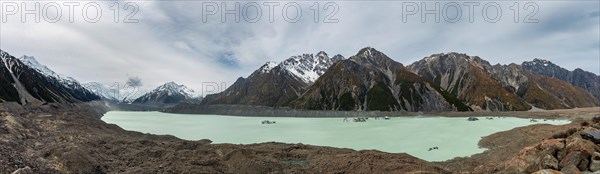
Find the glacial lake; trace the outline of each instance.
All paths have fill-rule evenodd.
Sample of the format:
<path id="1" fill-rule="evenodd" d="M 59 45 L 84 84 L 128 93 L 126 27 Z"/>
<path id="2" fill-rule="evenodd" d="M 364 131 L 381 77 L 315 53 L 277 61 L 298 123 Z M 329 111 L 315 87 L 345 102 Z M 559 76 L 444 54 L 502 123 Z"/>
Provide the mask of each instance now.
<path id="1" fill-rule="evenodd" d="M 442 161 L 458 157 L 468 156 L 485 151 L 477 145 L 482 137 L 501 131 L 509 130 L 513 128 L 535 124 L 552 124 L 557 125 L 570 123 L 570 120 L 547 120 L 537 119 L 538 122 L 532 122 L 528 119 L 509 117 L 493 117 L 489 120 L 484 117 L 478 117 L 479 121 L 469 121 L 464 117 L 451 118 L 447 117 L 393 117 L 388 120 L 371 118 L 364 122 L 347 122 L 343 122 L 343 118 L 305 118 L 283 117 L 247 117 L 212 115 L 196 115 L 174 114 L 155 112 L 126 112 L 114 111 L 106 113 L 102 118 L 104 122 L 116 124 L 127 130 L 163 135 L 167 134 L 188 140 L 209 139 L 216 143 L 248 144 L 266 142 L 300 143 L 314 145 L 348 148 L 357 150 L 372 149 L 394 153 L 404 152 L 428 161 Z M 276 124 L 260 124 L 264 120 L 276 121 Z M 438 147 L 438 149 L 429 151 L 430 147 Z"/>

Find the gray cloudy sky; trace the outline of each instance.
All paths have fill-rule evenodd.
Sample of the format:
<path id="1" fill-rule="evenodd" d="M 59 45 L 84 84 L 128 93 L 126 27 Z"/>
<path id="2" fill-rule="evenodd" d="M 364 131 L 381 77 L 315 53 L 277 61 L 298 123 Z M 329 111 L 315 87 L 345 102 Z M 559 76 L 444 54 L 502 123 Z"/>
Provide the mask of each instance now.
<path id="1" fill-rule="evenodd" d="M 34 15 L 26 15 L 23 24 L 21 13 L 12 7 L 24 10 L 21 1 L 1 1 L 0 48 L 16 56 L 26 55 L 35 56 L 39 61 L 57 72 L 71 76 L 85 83 L 94 81 L 106 84 L 117 82 L 123 83 L 129 76 L 138 76 L 144 80 L 144 89 L 150 89 L 169 81 L 174 81 L 200 91 L 205 81 L 230 84 L 241 76 L 245 77 L 267 61 L 279 62 L 293 55 L 325 51 L 331 55 L 338 54 L 349 57 L 365 46 L 375 47 L 397 61 L 407 65 L 431 54 L 445 52 L 460 52 L 479 56 L 495 64 L 519 63 L 537 58 L 546 59 L 572 70 L 578 67 L 600 75 L 600 5 L 598 1 L 553 1 L 526 3 L 513 1 L 481 2 L 474 9 L 473 22 L 469 21 L 469 7 L 462 2 L 440 1 L 441 20 L 436 23 L 433 15 L 426 15 L 425 24 L 421 20 L 421 11 L 407 17 L 403 23 L 403 7 L 410 11 L 417 7 L 419 11 L 424 9 L 422 2 L 366 1 L 339 1 L 332 5 L 322 1 L 297 1 L 303 15 L 294 23 L 286 21 L 295 17 L 295 6 L 288 6 L 286 19 L 282 14 L 284 5 L 295 1 L 267 1 L 280 4 L 274 7 L 273 22 L 269 22 L 269 7 L 262 1 L 257 3 L 262 15 L 257 22 L 247 22 L 258 14 L 254 5 L 246 1 L 239 1 L 242 16 L 237 23 L 232 15 L 226 15 L 226 22 L 222 24 L 220 10 L 214 15 L 209 14 L 214 5 L 223 6 L 220 1 L 81 1 L 74 9 L 73 22 L 69 22 L 69 7 L 62 1 L 43 1 L 39 4 L 42 15 L 40 22 L 35 22 Z M 139 7 L 132 19 L 138 19 L 138 23 L 122 23 L 133 8 L 124 9 L 126 2 L 133 2 Z M 487 3 L 496 3 L 501 10 L 499 20 L 494 23 L 486 21 L 494 18 L 497 13 L 493 6 L 487 9 L 487 18 L 482 14 Z M 85 17 L 95 18 L 95 9 L 89 3 L 99 3 L 102 15 L 96 23 L 87 22 Z M 338 19 L 336 23 L 324 23 L 326 16 L 334 10 L 335 5 L 338 10 L 331 19 Z M 454 5 L 461 7 L 461 18 L 454 23 L 445 21 L 445 17 L 451 20 L 458 14 Z M 115 11 L 115 2 L 119 5 L 118 23 L 114 23 Z M 538 19 L 538 23 L 523 23 L 530 13 L 532 19 Z M 425 1 L 425 8 L 433 9 L 436 1 Z M 315 23 L 315 4 L 319 5 L 319 22 Z M 49 23 L 56 17 L 57 9 L 61 9 L 61 18 L 55 23 Z M 515 10 L 510 9 L 519 9 L 518 23 L 514 22 Z M 28 2 L 25 8 L 34 9 L 34 2 Z M 234 8 L 234 1 L 226 4 L 229 9 Z M 87 6 L 87 15 L 82 15 Z"/>

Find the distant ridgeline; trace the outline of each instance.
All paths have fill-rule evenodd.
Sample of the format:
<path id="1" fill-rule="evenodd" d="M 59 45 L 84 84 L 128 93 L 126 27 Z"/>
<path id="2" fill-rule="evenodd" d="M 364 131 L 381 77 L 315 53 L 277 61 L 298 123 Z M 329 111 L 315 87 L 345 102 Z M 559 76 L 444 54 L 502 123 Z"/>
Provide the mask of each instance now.
<path id="1" fill-rule="evenodd" d="M 458 53 L 434 54 L 407 66 L 405 66 L 373 48 L 366 47 L 360 50 L 356 55 L 346 58 L 340 55 L 330 56 L 324 52 L 294 56 L 279 63 L 268 62 L 245 78 L 240 77 L 237 81 L 223 92 L 202 97 L 183 85 L 169 82 L 137 98 L 125 101 L 112 97 L 104 90 L 90 89 L 83 86 L 74 79 L 54 72 L 45 66 L 40 64 L 32 57 L 24 56 L 16 58 L 0 50 L 0 102 L 9 102 L 41 104 L 52 102 L 85 102 L 95 100 L 103 100 L 126 105 L 124 108 L 134 108 L 145 106 L 156 108 L 170 107 L 186 102 L 186 108 L 194 108 L 189 105 L 249 105 L 308 110 L 347 111 L 406 111 L 413 112 L 486 110 L 491 111 L 524 111 L 537 108 L 542 109 L 562 109 L 599 106 L 600 102 L 600 76 L 580 69 L 570 71 L 544 60 L 538 59 L 520 64 L 492 65 L 479 57 Z M 108 89 L 105 86 L 95 84 L 96 88 Z"/>
<path id="2" fill-rule="evenodd" d="M 330 57 L 324 52 L 294 56 L 278 64 L 268 62 L 246 78 L 240 77 L 232 86 L 220 93 L 209 95 L 203 100 L 203 104 L 220 104 L 253 105 L 313 110 L 368 111 L 465 111 L 478 110 L 501 111 L 524 111 L 536 108 L 545 109 L 561 109 L 598 106 L 600 102 L 600 76 L 578 69 L 572 72 L 544 60 L 537 59 L 522 64 L 492 65 L 479 57 L 457 53 L 435 54 L 427 57 L 406 67 L 373 48 L 363 48 L 355 55 L 347 59 L 339 55 Z"/>

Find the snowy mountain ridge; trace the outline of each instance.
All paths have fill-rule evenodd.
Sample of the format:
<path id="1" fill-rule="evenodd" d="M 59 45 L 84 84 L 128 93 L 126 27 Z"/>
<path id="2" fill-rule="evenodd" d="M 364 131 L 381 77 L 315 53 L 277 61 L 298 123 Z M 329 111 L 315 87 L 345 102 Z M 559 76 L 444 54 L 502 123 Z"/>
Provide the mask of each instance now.
<path id="1" fill-rule="evenodd" d="M 189 88 L 184 85 L 180 85 L 174 82 L 168 82 L 156 88 L 149 92 L 134 100 L 133 103 L 140 104 L 147 104 L 160 105 L 182 103 L 199 103 L 202 99 L 201 95 L 199 95 L 193 90 Z"/>
<path id="2" fill-rule="evenodd" d="M 4 99 L 0 99 L 0 101 L 15 101 L 21 104 L 33 103 L 38 104 L 42 104 L 50 102 L 74 102 L 83 101 L 85 102 L 99 99 L 100 97 L 81 85 L 78 81 L 70 77 L 56 73 L 47 67 L 39 63 L 35 58 L 28 56 L 24 56 L 17 58 L 4 51 L 0 50 L 0 74 L 4 80 L 8 85 L 1 87 L 4 91 Z"/>
<path id="3" fill-rule="evenodd" d="M 60 81 L 61 83 L 66 84 L 70 86 L 72 86 L 79 83 L 78 81 L 71 77 L 57 73 L 50 69 L 46 66 L 38 62 L 35 58 L 36 57 L 30 56 L 25 55 L 18 58 L 21 61 L 25 64 L 34 69 L 40 73 L 48 77 L 53 77 Z"/>
<path id="4" fill-rule="evenodd" d="M 272 62 L 268 62 L 261 66 L 260 71 L 264 73 L 268 73 L 277 67 L 296 77 L 300 79 L 306 83 L 314 83 L 320 76 L 324 74 L 326 70 L 336 62 L 344 59 L 344 57 L 338 54 L 330 58 L 325 52 L 322 51 L 316 54 L 304 54 L 291 57 L 278 64 Z"/>
<path id="5" fill-rule="evenodd" d="M 151 93 L 154 92 L 159 92 L 164 91 L 168 93 L 170 95 L 178 93 L 184 94 L 193 98 L 194 97 L 198 97 L 198 94 L 192 89 L 191 89 L 184 85 L 180 85 L 174 82 L 169 82 L 162 85 L 151 91 Z"/>

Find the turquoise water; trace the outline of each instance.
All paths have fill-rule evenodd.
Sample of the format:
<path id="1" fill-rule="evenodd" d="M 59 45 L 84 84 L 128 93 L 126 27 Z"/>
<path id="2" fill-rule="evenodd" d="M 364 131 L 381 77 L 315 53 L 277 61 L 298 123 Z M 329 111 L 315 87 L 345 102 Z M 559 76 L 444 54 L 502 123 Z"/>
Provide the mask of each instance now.
<path id="1" fill-rule="evenodd" d="M 378 120 L 370 119 L 366 122 L 343 122 L 343 118 L 300 118 L 278 117 L 239 117 L 233 116 L 172 114 L 156 112 L 120 112 L 114 111 L 106 113 L 101 119 L 108 123 L 114 123 L 127 130 L 163 135 L 168 134 L 189 140 L 209 139 L 216 143 L 247 144 L 265 142 L 276 142 L 297 143 L 348 148 L 359 150 L 368 149 L 374 149 L 386 152 L 404 152 L 428 161 L 441 161 L 482 152 L 486 149 L 479 148 L 477 144 L 481 138 L 490 134 L 532 124 L 568 124 L 569 120 L 552 120 L 533 122 L 528 119 L 505 117 L 495 117 L 491 120 L 479 116 L 479 121 L 469 121 L 465 118 L 433 117 L 401 117 L 388 120 Z M 276 121 L 276 124 L 260 124 L 264 120 Z M 437 150 L 429 151 L 429 148 L 437 146 Z"/>

